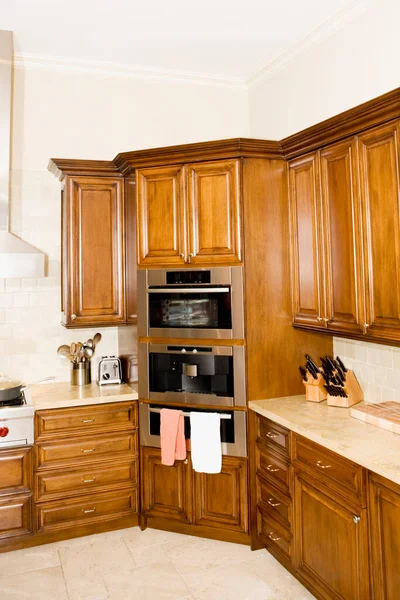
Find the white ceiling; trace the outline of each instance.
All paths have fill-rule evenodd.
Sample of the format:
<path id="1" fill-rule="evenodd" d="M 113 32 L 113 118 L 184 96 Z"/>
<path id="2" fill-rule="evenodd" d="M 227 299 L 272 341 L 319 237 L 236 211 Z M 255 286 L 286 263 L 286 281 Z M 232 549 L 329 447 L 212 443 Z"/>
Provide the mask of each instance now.
<path id="1" fill-rule="evenodd" d="M 0 28 L 14 31 L 14 50 L 17 55 L 43 55 L 90 61 L 109 61 L 115 63 L 158 70 L 171 70 L 193 75 L 202 74 L 245 82 L 249 78 L 301 42 L 325 24 L 342 17 L 362 1 L 346 0 L 143 0 L 71 0 L 64 2 L 53 0 L 0 0 Z"/>

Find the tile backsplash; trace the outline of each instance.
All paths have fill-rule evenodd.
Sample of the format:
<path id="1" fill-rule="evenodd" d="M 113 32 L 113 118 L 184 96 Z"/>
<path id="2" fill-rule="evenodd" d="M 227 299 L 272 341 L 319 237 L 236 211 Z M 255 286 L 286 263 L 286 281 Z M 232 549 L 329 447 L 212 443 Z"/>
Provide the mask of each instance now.
<path id="1" fill-rule="evenodd" d="M 70 365 L 68 360 L 55 354 L 58 346 L 76 341 L 84 341 L 98 331 L 103 335 L 92 363 L 92 380 L 96 380 L 97 370 L 97 362 L 102 355 L 137 355 L 136 326 L 128 326 L 88 329 L 65 329 L 61 324 L 60 304 L 61 290 L 60 274 L 61 256 L 61 213 L 60 184 L 54 176 L 46 171 L 13 171 L 11 179 L 11 208 L 10 223 L 13 233 L 45 252 L 47 276 L 43 278 L 9 279 L 0 279 L 0 373 L 27 383 L 52 375 L 59 381 L 70 381 Z"/>
<path id="2" fill-rule="evenodd" d="M 341 357 L 346 367 L 353 370 L 364 392 L 364 397 L 365 401 L 374 403 L 389 400 L 400 401 L 400 348 L 365 342 L 340 338 L 334 338 L 334 354 Z"/>

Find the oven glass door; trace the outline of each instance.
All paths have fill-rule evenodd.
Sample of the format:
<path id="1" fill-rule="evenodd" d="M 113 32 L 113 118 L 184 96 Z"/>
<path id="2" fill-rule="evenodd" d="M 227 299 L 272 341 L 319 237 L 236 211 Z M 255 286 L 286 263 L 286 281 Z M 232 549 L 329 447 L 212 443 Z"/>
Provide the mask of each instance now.
<path id="1" fill-rule="evenodd" d="M 221 415 L 221 435 L 222 453 L 225 455 L 247 457 L 246 428 L 246 415 L 244 411 L 227 411 L 185 407 L 183 410 L 184 415 L 185 433 L 185 438 L 190 440 L 190 412 L 215 412 Z M 162 408 L 175 409 L 167 405 L 140 403 L 140 417 L 141 445 L 147 446 L 160 447 L 160 421 L 161 423 L 160 411 Z"/>
<path id="2" fill-rule="evenodd" d="M 173 288 L 149 289 L 148 298 L 148 305 L 149 325 L 150 329 L 209 329 L 228 330 L 232 329 L 231 288 L 222 286 L 210 288 Z"/>

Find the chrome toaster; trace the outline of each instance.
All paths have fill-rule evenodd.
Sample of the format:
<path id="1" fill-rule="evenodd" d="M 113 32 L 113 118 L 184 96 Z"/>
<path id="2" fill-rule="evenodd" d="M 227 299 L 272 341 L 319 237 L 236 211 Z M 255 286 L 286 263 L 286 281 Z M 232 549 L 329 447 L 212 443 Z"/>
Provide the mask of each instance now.
<path id="1" fill-rule="evenodd" d="M 108 356 L 103 356 L 99 362 L 98 367 L 98 381 L 99 385 L 112 384 L 122 384 L 122 368 L 120 359 L 114 356 L 106 357 Z"/>

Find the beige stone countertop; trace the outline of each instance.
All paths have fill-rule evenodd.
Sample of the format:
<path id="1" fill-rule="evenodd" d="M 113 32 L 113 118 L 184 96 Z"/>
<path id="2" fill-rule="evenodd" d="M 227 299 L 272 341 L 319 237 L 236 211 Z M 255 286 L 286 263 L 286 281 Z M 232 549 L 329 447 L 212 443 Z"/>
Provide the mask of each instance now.
<path id="1" fill-rule="evenodd" d="M 29 390 L 35 410 L 49 409 L 101 404 L 124 401 L 130 401 L 138 399 L 137 384 L 106 385 L 100 386 L 95 382 L 89 385 L 83 386 L 72 386 L 71 384 L 60 382 L 61 383 L 39 384 L 31 386 Z"/>
<path id="2" fill-rule="evenodd" d="M 350 409 L 327 406 L 326 402 L 317 403 L 307 402 L 304 395 L 299 395 L 265 400 L 253 401 L 249 403 L 249 408 L 279 424 L 364 467 L 400 485 L 400 435 L 360 421 L 350 416 Z"/>

